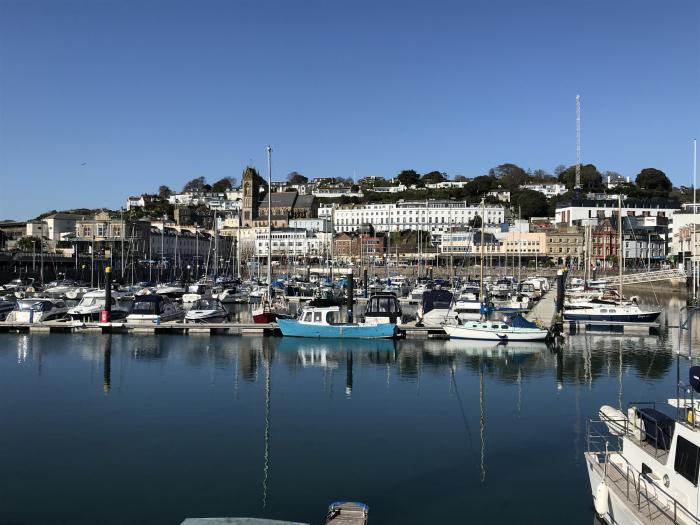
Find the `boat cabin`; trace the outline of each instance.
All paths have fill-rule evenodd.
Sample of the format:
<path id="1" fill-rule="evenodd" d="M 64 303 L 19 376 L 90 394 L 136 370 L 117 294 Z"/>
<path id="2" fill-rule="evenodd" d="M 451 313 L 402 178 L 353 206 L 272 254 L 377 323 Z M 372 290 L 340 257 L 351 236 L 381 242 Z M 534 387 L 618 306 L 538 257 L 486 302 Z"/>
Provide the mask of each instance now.
<path id="1" fill-rule="evenodd" d="M 400 323 L 402 316 L 401 306 L 395 294 L 391 293 L 378 293 L 371 296 L 368 301 L 366 310 L 364 315 L 365 319 L 365 323 L 391 323 L 395 324 Z"/>
<path id="2" fill-rule="evenodd" d="M 340 314 L 340 308 L 337 306 L 309 306 L 302 309 L 297 319 L 300 323 L 309 324 L 333 325 L 341 323 Z"/>

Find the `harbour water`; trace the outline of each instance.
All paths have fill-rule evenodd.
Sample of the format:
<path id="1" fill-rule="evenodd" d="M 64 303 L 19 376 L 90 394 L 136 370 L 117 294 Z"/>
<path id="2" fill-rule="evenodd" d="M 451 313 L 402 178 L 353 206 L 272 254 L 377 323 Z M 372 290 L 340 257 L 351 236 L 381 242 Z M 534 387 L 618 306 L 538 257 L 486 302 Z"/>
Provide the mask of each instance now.
<path id="1" fill-rule="evenodd" d="M 251 516 L 319 523 L 328 503 L 341 499 L 359 500 L 370 505 L 370 523 L 591 523 L 595 518 L 582 454 L 586 449 L 586 422 L 603 404 L 618 405 L 637 400 L 662 400 L 674 396 L 676 380 L 677 316 L 681 297 L 661 299 L 666 309 L 660 336 L 570 335 L 559 350 L 540 344 L 498 346 L 464 341 L 420 340 L 341 342 L 260 337 L 148 335 L 0 334 L 0 523 L 179 523 L 187 517 Z"/>

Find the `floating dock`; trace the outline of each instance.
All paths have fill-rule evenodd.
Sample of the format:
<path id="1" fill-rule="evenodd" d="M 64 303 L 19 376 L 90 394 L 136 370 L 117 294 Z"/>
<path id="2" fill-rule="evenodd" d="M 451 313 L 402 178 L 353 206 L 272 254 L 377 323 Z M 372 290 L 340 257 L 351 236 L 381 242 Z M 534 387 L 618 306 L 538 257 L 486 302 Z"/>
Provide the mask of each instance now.
<path id="1" fill-rule="evenodd" d="M 614 333 L 646 335 L 656 333 L 660 327 L 660 323 L 656 322 L 650 323 L 631 323 L 615 321 L 587 321 L 563 321 L 564 332 L 568 334 L 574 334 L 583 332 Z"/>

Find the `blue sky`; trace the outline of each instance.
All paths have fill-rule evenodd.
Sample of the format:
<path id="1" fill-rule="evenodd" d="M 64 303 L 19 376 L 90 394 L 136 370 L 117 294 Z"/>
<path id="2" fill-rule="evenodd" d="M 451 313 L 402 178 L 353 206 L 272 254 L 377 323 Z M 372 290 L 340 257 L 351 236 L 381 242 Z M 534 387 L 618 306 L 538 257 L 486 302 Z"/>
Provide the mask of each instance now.
<path id="1" fill-rule="evenodd" d="M 189 179 L 204 175 L 210 182 L 227 175 L 239 176 L 249 162 L 264 169 L 266 144 L 273 145 L 273 178 L 282 179 L 293 169 L 309 176 L 393 176 L 404 168 L 475 176 L 504 161 L 552 172 L 556 165 L 575 163 L 575 94 L 582 95 L 582 161 L 632 176 L 651 165 L 665 171 L 676 184 L 692 184 L 692 139 L 700 134 L 700 2 L 693 0 L 640 0 L 422 1 L 214 1 L 0 0 L 0 218 L 27 219 L 49 209 L 122 206 L 128 195 L 155 191 L 161 183 L 178 190 Z"/>

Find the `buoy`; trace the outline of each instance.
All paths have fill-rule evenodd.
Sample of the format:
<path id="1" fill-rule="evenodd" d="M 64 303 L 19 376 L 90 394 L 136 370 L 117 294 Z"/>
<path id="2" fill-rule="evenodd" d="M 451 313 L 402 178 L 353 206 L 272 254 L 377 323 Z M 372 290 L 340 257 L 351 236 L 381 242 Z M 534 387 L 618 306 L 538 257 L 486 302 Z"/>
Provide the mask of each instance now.
<path id="1" fill-rule="evenodd" d="M 594 506 L 597 514 L 602 517 L 609 513 L 609 490 L 607 486 L 604 482 L 601 482 L 596 489 Z"/>

